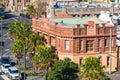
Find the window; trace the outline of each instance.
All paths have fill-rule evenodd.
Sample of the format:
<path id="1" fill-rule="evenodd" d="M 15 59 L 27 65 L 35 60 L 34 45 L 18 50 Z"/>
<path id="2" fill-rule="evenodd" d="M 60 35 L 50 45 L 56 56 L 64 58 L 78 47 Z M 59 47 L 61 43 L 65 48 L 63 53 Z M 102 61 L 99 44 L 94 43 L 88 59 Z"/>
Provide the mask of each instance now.
<path id="1" fill-rule="evenodd" d="M 21 0 L 16 0 L 19 2 L 21 2 Z"/>
<path id="2" fill-rule="evenodd" d="M 18 10 L 22 10 L 22 6 L 20 4 L 18 7 Z"/>
<path id="3" fill-rule="evenodd" d="M 98 47 L 101 47 L 101 41 L 102 40 L 98 39 Z"/>
<path id="4" fill-rule="evenodd" d="M 70 41 L 69 40 L 65 40 L 65 50 L 69 50 L 70 46 Z"/>
<path id="5" fill-rule="evenodd" d="M 13 0 L 13 3 L 12 3 L 14 7 L 15 3 L 15 0 Z"/>
<path id="6" fill-rule="evenodd" d="M 107 68 L 109 66 L 110 58 L 111 57 L 107 56 Z"/>
<path id="7" fill-rule="evenodd" d="M 79 45 L 81 51 L 83 47 L 83 41 L 81 39 Z"/>
<path id="8" fill-rule="evenodd" d="M 60 47 L 60 39 L 58 39 L 58 47 Z"/>
<path id="9" fill-rule="evenodd" d="M 98 58 L 100 62 L 100 65 L 102 63 L 101 60 L 101 56 L 98 56 Z"/>
<path id="10" fill-rule="evenodd" d="M 111 43 L 112 45 L 113 47 L 114 45 L 114 41 L 113 39 Z"/>
<path id="11" fill-rule="evenodd" d="M 93 51 L 93 40 L 89 40 L 88 42 L 87 40 L 87 51 Z"/>
<path id="12" fill-rule="evenodd" d="M 79 61 L 80 66 L 83 62 L 83 60 L 82 56 L 79 60 Z"/>
<path id="13" fill-rule="evenodd" d="M 104 46 L 107 47 L 107 39 L 105 39 L 104 42 Z"/>
<path id="14" fill-rule="evenodd" d="M 30 0 L 26 0 L 26 2 L 30 2 Z"/>

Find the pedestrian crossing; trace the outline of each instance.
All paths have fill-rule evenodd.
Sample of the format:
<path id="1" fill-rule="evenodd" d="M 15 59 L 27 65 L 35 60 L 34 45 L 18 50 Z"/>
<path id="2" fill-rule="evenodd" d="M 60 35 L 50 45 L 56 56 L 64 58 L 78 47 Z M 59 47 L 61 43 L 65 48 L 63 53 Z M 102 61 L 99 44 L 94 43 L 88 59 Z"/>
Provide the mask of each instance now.
<path id="1" fill-rule="evenodd" d="M 3 73 L 0 69 L 0 77 L 4 80 L 11 80 Z M 0 78 L 0 80 L 1 80 L 1 79 Z"/>
<path id="2" fill-rule="evenodd" d="M 11 80 L 4 74 L 2 75 L 0 76 L 5 80 Z"/>

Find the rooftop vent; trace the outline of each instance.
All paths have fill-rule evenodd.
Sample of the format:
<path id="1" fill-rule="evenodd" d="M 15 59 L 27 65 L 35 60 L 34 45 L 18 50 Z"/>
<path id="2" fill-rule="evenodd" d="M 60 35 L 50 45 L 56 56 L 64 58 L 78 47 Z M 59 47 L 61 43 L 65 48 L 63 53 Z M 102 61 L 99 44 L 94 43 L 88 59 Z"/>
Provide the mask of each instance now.
<path id="1" fill-rule="evenodd" d="M 95 53 L 100 54 L 103 52 L 99 51 Z"/>
<path id="2" fill-rule="evenodd" d="M 63 24 L 63 20 L 61 20 L 61 24 Z"/>

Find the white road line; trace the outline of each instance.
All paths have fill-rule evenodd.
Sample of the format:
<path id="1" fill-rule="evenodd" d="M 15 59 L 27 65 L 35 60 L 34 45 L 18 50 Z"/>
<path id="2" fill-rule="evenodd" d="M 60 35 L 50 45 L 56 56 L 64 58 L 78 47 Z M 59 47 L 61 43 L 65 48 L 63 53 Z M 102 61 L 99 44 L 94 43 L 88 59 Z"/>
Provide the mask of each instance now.
<path id="1" fill-rule="evenodd" d="M 5 75 L 1 75 L 1 77 L 5 80 L 11 80 Z"/>
<path id="2" fill-rule="evenodd" d="M 5 80 L 11 80 L 4 74 L 3 74 L 1 75 L 0 76 Z M 1 73 L 1 69 L 0 72 Z"/>
<path id="3" fill-rule="evenodd" d="M 18 21 L 17 19 L 13 18 L 12 17 L 13 20 Z"/>

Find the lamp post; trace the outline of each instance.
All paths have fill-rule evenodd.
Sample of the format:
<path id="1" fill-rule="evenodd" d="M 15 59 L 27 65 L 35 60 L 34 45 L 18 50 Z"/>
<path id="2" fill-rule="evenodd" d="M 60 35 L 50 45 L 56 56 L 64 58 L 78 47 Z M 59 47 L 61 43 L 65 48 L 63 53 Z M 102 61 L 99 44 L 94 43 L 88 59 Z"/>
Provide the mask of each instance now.
<path id="1" fill-rule="evenodd" d="M 1 19 L 1 58 L 3 55 L 3 43 L 4 45 L 3 40 L 3 35 L 2 24 L 2 16 Z"/>
<path id="2" fill-rule="evenodd" d="M 118 72 L 120 68 L 119 67 L 119 48 L 120 46 L 118 44 L 117 46 L 117 70 Z"/>

